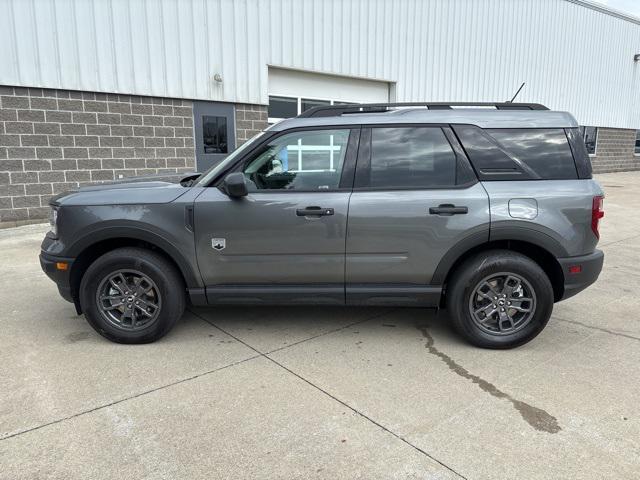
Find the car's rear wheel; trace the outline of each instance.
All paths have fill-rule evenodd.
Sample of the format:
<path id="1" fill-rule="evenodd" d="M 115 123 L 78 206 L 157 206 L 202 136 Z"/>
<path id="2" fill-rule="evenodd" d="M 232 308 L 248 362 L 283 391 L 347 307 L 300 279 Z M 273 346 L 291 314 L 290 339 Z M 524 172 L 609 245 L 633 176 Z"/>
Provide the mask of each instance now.
<path id="1" fill-rule="evenodd" d="M 80 300 L 87 320 L 96 331 L 110 340 L 121 343 L 147 343 L 155 341 L 165 335 L 182 315 L 185 307 L 185 290 L 182 278 L 174 266 L 160 254 L 141 248 L 120 248 L 107 253 L 94 261 L 85 272 L 80 285 Z"/>
<path id="2" fill-rule="evenodd" d="M 470 342 L 478 346 L 488 348 L 512 348 L 528 342 L 538 335 L 547 324 L 553 308 L 554 294 L 549 278 L 539 265 L 529 258 L 518 253 L 506 250 L 493 250 L 479 253 L 468 259 L 452 274 L 452 279 L 447 289 L 447 307 L 456 330 Z"/>

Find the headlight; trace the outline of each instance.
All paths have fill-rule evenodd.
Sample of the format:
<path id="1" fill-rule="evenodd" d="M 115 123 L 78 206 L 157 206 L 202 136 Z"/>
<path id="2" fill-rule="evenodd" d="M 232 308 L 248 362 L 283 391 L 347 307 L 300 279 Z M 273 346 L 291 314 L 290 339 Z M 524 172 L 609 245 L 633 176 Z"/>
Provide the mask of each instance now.
<path id="1" fill-rule="evenodd" d="M 56 237 L 57 235 L 57 226 L 58 208 L 56 207 L 51 207 L 49 218 L 49 222 L 51 227 L 51 231 Z"/>

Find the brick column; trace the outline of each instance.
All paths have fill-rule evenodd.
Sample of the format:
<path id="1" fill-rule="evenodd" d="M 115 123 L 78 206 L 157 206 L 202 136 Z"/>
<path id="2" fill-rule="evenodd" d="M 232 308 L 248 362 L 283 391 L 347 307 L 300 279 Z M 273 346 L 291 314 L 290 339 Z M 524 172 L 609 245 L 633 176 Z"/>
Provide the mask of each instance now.
<path id="1" fill-rule="evenodd" d="M 235 109 L 236 119 L 236 144 L 239 146 L 252 137 L 268 127 L 267 106 L 263 105 L 237 104 Z"/>

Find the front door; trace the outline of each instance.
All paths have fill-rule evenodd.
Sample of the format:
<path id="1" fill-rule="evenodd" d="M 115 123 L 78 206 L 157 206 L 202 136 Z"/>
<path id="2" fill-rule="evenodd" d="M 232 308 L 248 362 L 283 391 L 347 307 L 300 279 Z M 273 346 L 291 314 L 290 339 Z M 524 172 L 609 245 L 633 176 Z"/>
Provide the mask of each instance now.
<path id="1" fill-rule="evenodd" d="M 202 101 L 195 101 L 193 106 L 197 171 L 202 172 L 219 163 L 230 153 L 235 149 L 235 112 L 233 104 Z"/>
<path id="2" fill-rule="evenodd" d="M 404 297 L 408 303 L 429 303 L 430 299 L 439 299 L 439 288 L 432 286 L 432 279 L 439 263 L 450 248 L 467 236 L 478 235 L 488 241 L 489 229 L 489 205 L 487 193 L 477 180 L 449 129 L 436 126 L 369 127 L 362 130 L 354 190 L 350 201 L 346 251 L 346 290 L 348 303 L 384 303 L 385 298 L 399 304 Z"/>
<path id="3" fill-rule="evenodd" d="M 249 194 L 243 198 L 233 200 L 216 187 L 208 187 L 197 199 L 195 205 L 195 227 L 198 262 L 210 303 L 259 299 L 290 303 L 309 301 L 344 302 L 344 257 L 348 206 L 359 130 L 345 129 L 322 129 L 287 133 L 273 139 L 235 170 L 245 173 Z"/>

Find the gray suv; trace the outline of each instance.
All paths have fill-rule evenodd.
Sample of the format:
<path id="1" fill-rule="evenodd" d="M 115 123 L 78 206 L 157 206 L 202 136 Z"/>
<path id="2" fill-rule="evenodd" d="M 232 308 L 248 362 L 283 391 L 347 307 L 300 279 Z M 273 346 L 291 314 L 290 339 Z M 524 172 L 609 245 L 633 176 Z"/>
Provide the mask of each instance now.
<path id="1" fill-rule="evenodd" d="M 596 280 L 603 265 L 603 253 L 596 249 L 603 198 L 601 187 L 592 178 L 590 161 L 575 119 L 568 113 L 552 111 L 538 104 L 426 104 L 339 105 L 313 108 L 294 118 L 277 123 L 233 152 L 222 163 L 202 174 L 184 178 L 180 184 L 149 182 L 89 186 L 52 199 L 52 229 L 42 243 L 41 267 L 57 284 L 61 295 L 83 313 L 94 329 L 110 340 L 125 343 L 148 343 L 165 335 L 182 315 L 186 305 L 255 304 L 382 305 L 447 308 L 452 325 L 466 339 L 479 347 L 508 348 L 527 343 L 545 327 L 555 303 L 578 293 Z"/>

